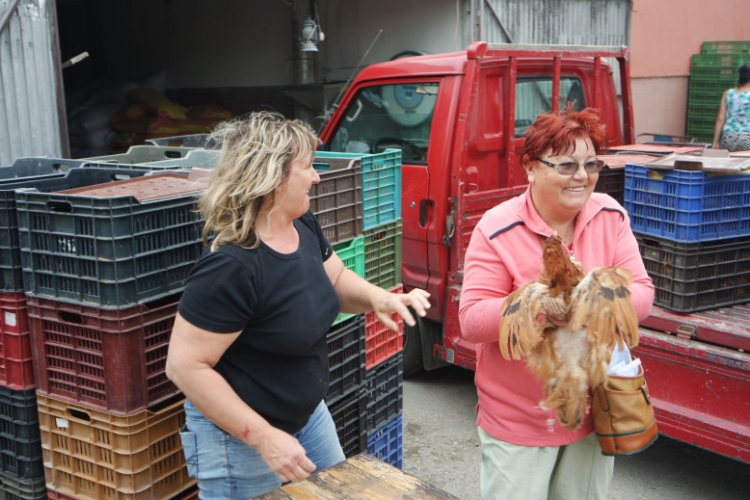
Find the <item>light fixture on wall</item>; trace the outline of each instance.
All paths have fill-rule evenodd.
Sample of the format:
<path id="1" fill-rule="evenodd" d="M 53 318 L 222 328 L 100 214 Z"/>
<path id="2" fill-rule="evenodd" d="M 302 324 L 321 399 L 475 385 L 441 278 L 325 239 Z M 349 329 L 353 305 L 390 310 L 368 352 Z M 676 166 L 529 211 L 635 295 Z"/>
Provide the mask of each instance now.
<path id="1" fill-rule="evenodd" d="M 305 52 L 314 52 L 318 51 L 317 44 L 325 39 L 324 33 L 320 30 L 320 26 L 316 23 L 310 15 L 305 15 L 302 23 L 301 38 L 301 46 L 300 51 Z"/>

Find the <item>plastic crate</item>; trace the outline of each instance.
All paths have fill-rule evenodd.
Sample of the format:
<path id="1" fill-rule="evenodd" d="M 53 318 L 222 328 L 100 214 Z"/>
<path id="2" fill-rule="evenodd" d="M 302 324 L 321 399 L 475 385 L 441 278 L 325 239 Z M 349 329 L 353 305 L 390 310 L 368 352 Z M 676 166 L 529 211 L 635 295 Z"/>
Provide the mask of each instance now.
<path id="1" fill-rule="evenodd" d="M 392 222 L 364 230 L 364 278 L 370 282 L 382 288 L 389 289 L 396 287 L 401 281 L 402 255 L 402 220 L 398 219 Z"/>
<path id="2" fill-rule="evenodd" d="M 334 250 L 344 264 L 346 268 L 352 270 L 360 276 L 365 277 L 365 240 L 362 236 L 347 242 L 334 245 Z M 336 325 L 354 316 L 354 314 L 340 312 L 332 325 Z"/>
<path id="3" fill-rule="evenodd" d="M 170 500 L 199 500 L 199 490 L 196 485 L 188 490 L 179 494 L 176 496 L 171 498 Z M 76 497 L 66 495 L 55 491 L 49 488 L 47 491 L 48 497 L 47 495 L 48 500 L 77 500 Z"/>
<path id="4" fill-rule="evenodd" d="M 365 383 L 365 337 L 364 333 L 365 325 L 363 315 L 358 315 L 335 326 L 327 333 L 327 339 L 330 380 L 328 392 L 325 399 L 327 404 L 332 404 L 351 394 L 360 392 Z"/>
<path id="5" fill-rule="evenodd" d="M 723 92 L 726 88 L 722 90 L 690 90 L 688 93 L 688 108 L 695 106 L 715 106 L 718 112 L 721 103 Z"/>
<path id="6" fill-rule="evenodd" d="M 310 200 L 310 209 L 316 216 L 322 228 L 323 232 L 331 244 L 348 241 L 361 235 L 363 230 L 362 209 L 362 186 L 361 167 L 359 162 L 342 158 L 328 158 L 315 161 L 313 165 L 318 172 L 321 179 L 318 184 L 313 184 L 309 192 Z"/>
<path id="7" fill-rule="evenodd" d="M 0 475 L 0 500 L 47 500 L 47 489 L 44 480 L 35 482 L 19 481 L 12 478 Z"/>
<path id="8" fill-rule="evenodd" d="M 23 390 L 16 390 L 0 386 L 0 475 L 25 482 L 36 482 L 44 480 L 39 422 L 37 411 L 36 395 L 33 389 Z"/>
<path id="9" fill-rule="evenodd" d="M 396 332 L 388 328 L 377 319 L 377 315 L 373 312 L 367 312 L 365 316 L 366 361 L 366 368 L 368 370 L 403 350 L 404 334 L 403 332 L 404 326 L 403 318 L 395 312 L 391 317 L 398 324 L 398 331 Z M 403 293 L 403 286 L 399 285 L 390 291 L 394 293 Z"/>
<path id="10" fill-rule="evenodd" d="M 32 351 L 26 299 L 24 293 L 0 292 L 0 385 L 16 389 L 31 389 L 35 387 L 34 363 Z"/>
<path id="11" fill-rule="evenodd" d="M 28 298 L 28 312 L 35 366 L 37 389 L 39 393 L 84 406 L 120 415 L 139 412 L 179 394 L 179 390 L 167 377 L 165 372 L 166 356 L 179 298 L 175 295 L 153 302 L 115 311 L 32 297 Z"/>
<path id="12" fill-rule="evenodd" d="M 731 67 L 738 68 L 743 65 L 750 63 L 750 53 L 745 54 L 735 53 L 723 53 L 719 54 L 696 54 L 692 56 L 691 68 L 700 67 Z"/>
<path id="13" fill-rule="evenodd" d="M 624 189 L 625 179 L 624 168 L 612 168 L 606 167 L 600 171 L 594 191 L 608 194 L 618 201 L 618 203 L 622 204 L 624 200 Z"/>
<path id="14" fill-rule="evenodd" d="M 750 54 L 750 41 L 706 41 L 708 42 L 703 42 L 701 52 L 703 54 Z"/>
<path id="15" fill-rule="evenodd" d="M 382 153 L 364 155 L 355 153 L 317 152 L 315 157 L 317 161 L 335 158 L 358 159 L 361 164 L 363 199 L 363 208 L 364 230 L 401 218 L 402 170 L 402 158 L 401 151 L 396 149 L 389 149 Z"/>
<path id="16" fill-rule="evenodd" d="M 46 158 L 28 157 L 16 158 L 11 166 L 0 167 L 0 189 L 2 189 L 2 184 L 9 182 L 14 182 L 20 180 L 28 180 L 32 178 L 40 179 L 64 175 L 65 173 L 74 168 L 80 167 L 84 162 L 80 160 Z"/>
<path id="17" fill-rule="evenodd" d="M 151 145 L 173 147 L 179 146 L 186 147 L 198 147 L 213 148 L 217 145 L 210 138 L 210 134 L 191 134 L 189 135 L 175 136 L 149 139 L 145 140 L 145 144 Z"/>
<path id="18" fill-rule="evenodd" d="M 694 243 L 680 243 L 635 232 L 646 269 L 653 281 L 656 290 L 654 304 L 679 312 L 694 312 L 724 306 L 734 305 L 747 302 L 750 291 L 750 236 L 726 240 L 718 240 Z"/>
<path id="19" fill-rule="evenodd" d="M 83 500 L 161 500 L 175 496 L 198 483 L 189 477 L 178 431 L 185 423 L 184 398 L 160 409 L 146 410 L 124 418 L 70 404 L 56 399 L 38 395 L 39 420 L 47 488 Z"/>
<path id="20" fill-rule="evenodd" d="M 727 89 L 733 86 L 738 82 L 738 69 L 734 67 L 692 67 L 690 73 L 690 82 L 697 81 L 719 81 L 728 83 Z"/>
<path id="21" fill-rule="evenodd" d="M 123 153 L 103 156 L 83 158 L 81 160 L 85 163 L 105 163 L 126 164 L 131 165 L 148 163 L 185 157 L 195 147 L 143 145 L 136 145 L 130 147 L 127 152 Z"/>
<path id="22" fill-rule="evenodd" d="M 402 415 L 398 415 L 384 425 L 374 433 L 368 437 L 368 442 L 367 453 L 399 469 L 403 468 L 403 419 Z"/>
<path id="23" fill-rule="evenodd" d="M 154 170 L 159 169 L 184 169 L 201 168 L 212 169 L 215 165 L 219 155 L 219 150 L 196 149 L 189 152 L 182 158 L 158 161 L 147 164 L 144 167 Z"/>
<path id="24" fill-rule="evenodd" d="M 205 183 L 189 181 L 184 175 L 161 173 L 155 175 L 53 193 L 41 193 L 27 189 L 15 191 L 24 285 L 27 295 L 110 309 L 125 308 L 181 291 L 191 268 L 202 252 L 202 220 L 195 210 L 196 194 L 203 189 Z"/>
<path id="25" fill-rule="evenodd" d="M 715 106 L 693 106 L 688 109 L 688 121 L 694 123 L 715 121 L 718 114 L 718 104 Z"/>
<path id="26" fill-rule="evenodd" d="M 366 375 L 367 405 L 367 419 L 368 433 L 371 433 L 402 412 L 403 406 L 403 354 L 399 353 L 387 361 L 367 370 Z"/>
<path id="27" fill-rule="evenodd" d="M 632 230 L 645 234 L 688 243 L 750 235 L 750 175 L 709 175 L 702 171 L 664 170 L 651 170 L 639 165 L 627 164 L 625 175 L 625 207 L 630 213 Z"/>
<path id="28" fill-rule="evenodd" d="M 353 394 L 334 404 L 328 407 L 334 421 L 339 439 L 345 455 L 348 458 L 367 450 L 367 420 L 366 397 L 364 387 L 358 392 Z"/>
<path id="29" fill-rule="evenodd" d="M 28 188 L 34 188 L 41 192 L 48 192 L 62 190 L 132 178 L 143 176 L 148 172 L 129 169 L 118 169 L 110 168 L 94 169 L 74 168 L 65 173 L 43 176 L 19 177 L 0 183 L 0 291 L 20 291 L 24 289 L 18 230 L 15 189 Z M 28 160 L 33 164 L 38 164 L 43 159 L 19 159 L 14 165 L 18 164 L 20 160 Z M 65 160 L 45 159 L 51 163 Z"/>

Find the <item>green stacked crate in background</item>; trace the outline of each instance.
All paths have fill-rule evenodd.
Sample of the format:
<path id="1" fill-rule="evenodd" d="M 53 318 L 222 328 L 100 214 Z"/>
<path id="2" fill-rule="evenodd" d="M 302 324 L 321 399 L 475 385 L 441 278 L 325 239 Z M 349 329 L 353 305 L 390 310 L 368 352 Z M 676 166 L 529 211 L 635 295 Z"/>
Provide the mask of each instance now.
<path id="1" fill-rule="evenodd" d="M 700 142 L 712 142 L 716 120 L 720 107 L 722 94 L 725 90 L 737 86 L 738 80 L 738 68 L 743 65 L 750 64 L 750 41 L 726 41 L 722 42 L 703 42 L 701 54 L 694 55 L 692 59 L 688 98 L 688 106 L 686 135 L 693 137 Z"/>

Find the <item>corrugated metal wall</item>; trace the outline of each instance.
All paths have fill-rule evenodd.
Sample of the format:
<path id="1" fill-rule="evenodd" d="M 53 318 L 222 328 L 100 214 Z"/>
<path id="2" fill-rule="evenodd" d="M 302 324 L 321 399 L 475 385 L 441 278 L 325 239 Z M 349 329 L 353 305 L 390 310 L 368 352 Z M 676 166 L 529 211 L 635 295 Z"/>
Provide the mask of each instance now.
<path id="1" fill-rule="evenodd" d="M 63 153 L 60 113 L 58 109 L 59 63 L 54 59 L 58 53 L 54 26 L 55 10 L 54 0 L 0 0 L 0 81 L 0 166 L 8 166 L 16 158 L 26 156 L 40 156 L 61 157 Z"/>
<path id="2" fill-rule="evenodd" d="M 632 0 L 470 0 L 473 23 L 472 29 L 466 34 L 474 40 L 485 40 L 489 42 L 537 43 L 600 45 L 629 45 Z"/>

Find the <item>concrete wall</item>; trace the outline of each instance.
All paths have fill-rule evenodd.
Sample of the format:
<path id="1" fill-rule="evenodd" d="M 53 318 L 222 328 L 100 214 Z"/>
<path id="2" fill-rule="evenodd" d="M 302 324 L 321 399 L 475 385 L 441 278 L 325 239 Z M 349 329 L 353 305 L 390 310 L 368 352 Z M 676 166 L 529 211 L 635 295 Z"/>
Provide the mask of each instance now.
<path id="1" fill-rule="evenodd" d="M 685 134 L 688 89 L 691 55 L 700 53 L 703 41 L 750 40 L 748 25 L 750 18 L 750 1 L 744 0 L 633 0 L 631 47 L 632 55 L 632 83 L 634 98 L 636 133 L 661 133 L 679 135 Z"/>

